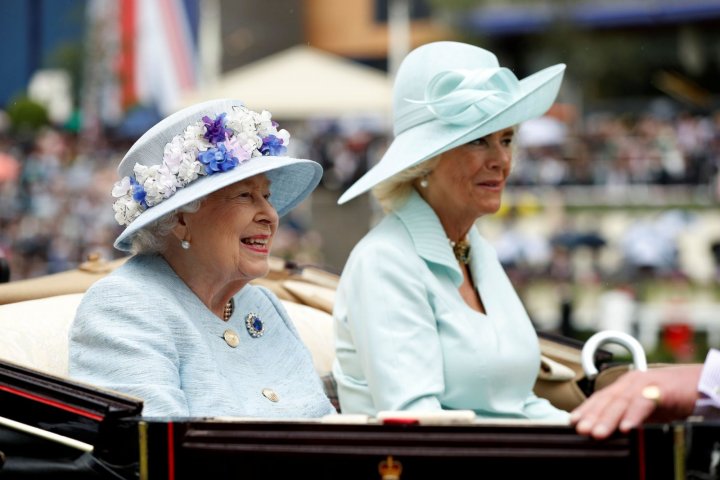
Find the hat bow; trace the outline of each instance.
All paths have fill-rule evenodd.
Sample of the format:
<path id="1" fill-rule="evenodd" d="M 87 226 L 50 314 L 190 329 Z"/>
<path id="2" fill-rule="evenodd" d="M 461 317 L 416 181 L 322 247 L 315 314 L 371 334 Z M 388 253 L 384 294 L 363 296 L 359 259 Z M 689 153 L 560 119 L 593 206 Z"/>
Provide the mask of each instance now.
<path id="1" fill-rule="evenodd" d="M 460 125 L 470 125 L 475 124 L 500 112 L 514 103 L 520 92 L 520 83 L 515 75 L 506 67 L 467 70 L 461 69 L 446 70 L 435 75 L 427 84 L 423 101 L 405 98 L 405 101 L 418 105 L 396 121 L 396 134 L 424 123 L 435 120 L 445 124 Z"/>

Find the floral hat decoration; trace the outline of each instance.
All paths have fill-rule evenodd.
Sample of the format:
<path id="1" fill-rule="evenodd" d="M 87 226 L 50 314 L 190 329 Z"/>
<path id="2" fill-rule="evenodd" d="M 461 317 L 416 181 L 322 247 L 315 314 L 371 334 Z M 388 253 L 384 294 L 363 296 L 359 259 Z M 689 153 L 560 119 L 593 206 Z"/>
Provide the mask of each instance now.
<path id="1" fill-rule="evenodd" d="M 460 145 L 542 115 L 550 108 L 558 93 L 565 68 L 564 63 L 547 67 L 521 80 L 509 69 L 500 66 L 496 57 L 492 52 L 470 44 L 448 41 L 439 41 L 420 46 L 407 55 L 398 69 L 393 86 L 393 118 L 394 139 L 378 163 L 359 179 L 339 198 L 338 203 L 343 204 L 404 170 Z"/>
<path id="2" fill-rule="evenodd" d="M 115 199 L 113 206 L 116 222 L 127 227 L 114 242 L 116 248 L 126 251 L 131 250 L 132 236 L 139 230 L 182 206 L 227 186 L 263 172 L 270 181 L 270 200 L 280 217 L 288 212 L 312 192 L 322 177 L 322 168 L 317 162 L 285 156 L 291 135 L 279 126 L 267 111 L 256 112 L 247 108 L 237 100 L 221 99 L 202 103 L 181 110 L 165 118 L 142 135 L 129 150 L 117 168 L 121 179 L 113 186 L 112 195 Z"/>

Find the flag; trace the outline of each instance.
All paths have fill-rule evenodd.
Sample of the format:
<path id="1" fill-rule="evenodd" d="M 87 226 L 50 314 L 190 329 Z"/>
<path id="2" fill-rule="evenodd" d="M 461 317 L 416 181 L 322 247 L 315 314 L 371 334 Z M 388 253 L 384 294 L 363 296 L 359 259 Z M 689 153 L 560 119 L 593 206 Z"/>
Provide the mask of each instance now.
<path id="1" fill-rule="evenodd" d="M 162 117 L 172 113 L 177 106 L 182 95 L 197 86 L 198 70 L 198 32 L 200 0 L 90 0 L 87 7 L 88 31 L 88 50 L 86 54 L 87 64 L 84 81 L 83 124 L 85 130 L 100 130 L 103 126 L 117 126 L 133 108 L 140 107 L 155 109 Z"/>

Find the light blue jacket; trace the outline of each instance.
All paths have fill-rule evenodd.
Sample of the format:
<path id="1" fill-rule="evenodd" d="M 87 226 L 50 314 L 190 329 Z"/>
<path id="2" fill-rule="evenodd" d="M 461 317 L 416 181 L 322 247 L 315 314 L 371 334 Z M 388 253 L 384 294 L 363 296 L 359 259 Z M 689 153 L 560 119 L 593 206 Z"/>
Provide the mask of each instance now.
<path id="1" fill-rule="evenodd" d="M 461 297 L 458 290 L 463 277 L 438 217 L 427 203 L 414 191 L 406 204 L 387 216 L 355 246 L 343 270 L 335 302 L 336 358 L 333 368 L 342 412 L 373 415 L 382 410 L 474 410 L 478 416 L 533 419 L 566 420 L 570 415 L 531 393 L 540 364 L 540 350 L 536 333 L 520 300 L 498 260 L 493 248 L 474 227 L 469 234 L 471 246 L 471 274 L 488 314 L 482 314 L 470 308 Z"/>
<path id="2" fill-rule="evenodd" d="M 161 256 L 135 256 L 90 288 L 83 297 L 70 332 L 69 376 L 82 381 L 133 395 L 144 400 L 143 416 L 214 417 L 219 416 L 278 417 L 319 417 L 336 412 L 323 390 L 322 383 L 314 368 L 312 358 L 279 300 L 268 289 L 248 284 L 234 296 L 235 311 L 227 323 L 215 316 L 174 272 Z M 246 314 L 257 313 L 263 323 L 264 334 L 258 338 L 251 337 L 245 325 Z M 234 349 L 222 338 L 226 329 L 233 329 L 241 339 Z M 279 397 L 276 403 L 262 394 L 263 389 L 270 389 Z"/>

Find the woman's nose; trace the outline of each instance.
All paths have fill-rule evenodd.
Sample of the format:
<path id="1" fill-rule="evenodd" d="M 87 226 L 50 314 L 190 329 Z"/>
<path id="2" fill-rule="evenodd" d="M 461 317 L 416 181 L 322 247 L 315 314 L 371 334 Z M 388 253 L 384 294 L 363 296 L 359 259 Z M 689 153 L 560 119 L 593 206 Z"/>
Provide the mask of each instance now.
<path id="1" fill-rule="evenodd" d="M 279 220 L 279 217 L 276 210 L 272 204 L 269 200 L 263 197 L 261 201 L 261 206 L 259 210 L 257 215 L 256 220 L 263 223 L 272 224 L 277 224 Z"/>
<path id="2" fill-rule="evenodd" d="M 493 144 L 490 149 L 489 153 L 489 157 L 488 164 L 491 168 L 506 168 L 510 165 L 512 158 L 512 153 L 511 148 L 507 146 L 502 144 Z"/>

